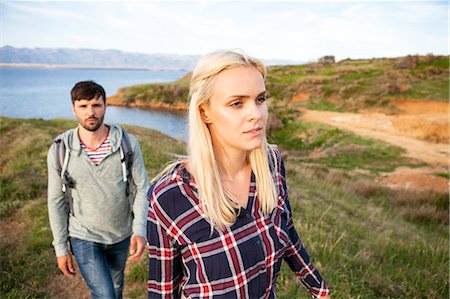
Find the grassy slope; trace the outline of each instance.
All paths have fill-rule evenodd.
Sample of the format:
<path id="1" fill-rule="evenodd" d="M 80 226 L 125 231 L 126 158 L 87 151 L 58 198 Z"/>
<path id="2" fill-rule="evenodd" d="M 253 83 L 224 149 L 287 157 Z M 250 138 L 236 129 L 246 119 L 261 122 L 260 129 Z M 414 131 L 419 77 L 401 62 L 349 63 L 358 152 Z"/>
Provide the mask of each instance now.
<path id="1" fill-rule="evenodd" d="M 305 245 L 332 289 L 334 298 L 447 298 L 449 285 L 447 278 L 449 266 L 448 248 L 448 195 L 422 194 L 396 194 L 380 188 L 363 177 L 348 175 L 344 172 L 330 170 L 321 163 L 302 159 L 305 150 L 326 144 L 337 144 L 335 135 L 339 141 L 356 137 L 318 127 L 303 145 L 290 144 L 288 139 L 282 149 L 286 160 L 289 191 L 296 226 Z M 46 296 L 44 287 L 47 280 L 58 272 L 55 265 L 47 216 L 45 193 L 46 183 L 46 153 L 53 137 L 75 124 L 71 121 L 59 120 L 49 121 L 0 118 L 0 127 L 2 151 L 0 155 L 2 184 L 0 201 L 2 214 L 0 248 L 2 274 L 0 284 L 2 298 L 37 298 Z M 156 174 L 171 157 L 166 153 L 181 153 L 185 149 L 183 144 L 148 129 L 126 126 L 140 140 L 149 176 Z M 127 275 L 127 285 L 134 285 L 126 294 L 127 298 L 145 298 L 146 263 L 145 258 L 142 263 L 133 265 Z M 309 298 L 304 289 L 298 285 L 290 272 L 284 267 L 278 281 L 278 294 L 280 298 Z M 370 145 L 368 140 L 360 140 L 370 151 L 376 149 L 390 152 L 389 147 L 379 143 Z M 380 159 L 377 166 L 388 167 L 393 161 Z M 408 208 L 417 211 L 426 210 L 429 214 L 408 214 Z M 11 227 L 22 234 L 3 234 Z M 361 169 L 366 163 L 356 161 L 354 166 Z M 443 212 L 447 217 L 431 217 Z M 391 155 L 400 158 L 394 149 Z M 351 150 L 345 155 L 353 155 Z"/>
<path id="2" fill-rule="evenodd" d="M 308 94 L 309 99 L 299 104 L 311 109 L 345 111 L 356 111 L 363 108 L 374 107 L 384 107 L 391 110 L 390 100 L 397 98 L 425 99 L 442 101 L 446 101 L 449 97 L 449 91 L 448 86 L 449 58 L 444 56 L 413 56 L 393 59 L 346 60 L 332 64 L 320 64 L 316 63 L 293 66 L 278 66 L 270 67 L 267 80 L 267 87 L 273 99 L 277 102 L 287 102 L 298 93 Z M 143 104 L 153 102 L 161 102 L 167 104 L 173 104 L 186 103 L 188 90 L 189 74 L 179 80 L 171 83 L 162 83 L 148 84 L 126 87 L 119 90 L 116 100 L 124 105 Z"/>
<path id="3" fill-rule="evenodd" d="M 74 121 L 60 120 L 43 121 L 38 119 L 32 120 L 0 118 L 0 144 L 3 150 L 0 155 L 0 169 L 1 177 L 0 200 L 1 230 L 0 247 L 1 265 L 0 298 L 39 298 L 46 297 L 44 288 L 49 277 L 58 273 L 51 244 L 52 239 L 47 217 L 46 196 L 47 175 L 46 164 L 47 151 L 54 137 L 65 130 L 75 126 Z M 136 127 L 126 126 L 126 128 L 140 140 L 143 153 L 149 176 L 155 175 L 170 158 L 170 153 L 181 153 L 184 149 L 184 144 L 152 130 Z M 15 233 L 23 230 L 21 234 Z M 145 282 L 142 285 L 145 290 Z"/>
<path id="4" fill-rule="evenodd" d="M 188 95 L 188 90 L 190 75 L 187 75 L 176 81 L 168 83 L 158 83 L 142 84 L 119 89 L 113 100 L 114 104 L 129 105 L 134 105 L 138 103 L 147 103 L 152 102 L 173 105 L 186 104 L 186 100 Z"/>
<path id="5" fill-rule="evenodd" d="M 272 67 L 269 72 L 268 81 L 268 89 L 277 99 L 288 100 L 300 92 L 308 94 L 310 98 L 301 104 L 311 109 L 321 110 L 356 111 L 360 109 L 374 107 L 383 107 L 390 108 L 390 100 L 398 98 L 424 99 L 446 101 L 449 96 L 448 83 L 449 61 L 448 57 L 416 56 L 391 59 L 352 60 L 345 60 L 335 64 L 314 64 L 295 66 Z"/>

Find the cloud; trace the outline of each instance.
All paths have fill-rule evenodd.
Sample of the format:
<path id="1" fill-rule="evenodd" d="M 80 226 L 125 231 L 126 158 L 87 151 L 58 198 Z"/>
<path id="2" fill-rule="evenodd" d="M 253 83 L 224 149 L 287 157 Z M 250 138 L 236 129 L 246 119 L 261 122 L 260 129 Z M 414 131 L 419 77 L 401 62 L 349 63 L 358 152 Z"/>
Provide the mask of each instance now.
<path id="1" fill-rule="evenodd" d="M 55 6 L 50 2 L 45 2 L 33 1 L 29 2 L 11 1 L 4 1 L 2 4 L 7 11 L 18 15 L 27 16 L 39 16 L 45 18 L 70 19 L 80 21 L 84 19 L 84 14 L 81 14 L 75 10 L 68 10 L 66 6 L 62 7 Z"/>
<path id="2" fill-rule="evenodd" d="M 3 43 L 29 47 L 86 47 L 102 49 L 111 48 L 135 52 L 156 53 L 202 54 L 221 48 L 242 48 L 256 57 L 309 60 L 325 55 L 334 55 L 338 58 L 355 57 L 397 56 L 416 53 L 447 53 L 447 19 L 446 2 L 385 1 L 381 2 L 367 1 L 352 2 L 342 1 L 313 2 L 309 1 L 257 1 L 201 1 L 179 2 L 146 1 L 40 2 L 19 2 L 3 1 L 1 5 L 4 10 L 2 17 Z"/>

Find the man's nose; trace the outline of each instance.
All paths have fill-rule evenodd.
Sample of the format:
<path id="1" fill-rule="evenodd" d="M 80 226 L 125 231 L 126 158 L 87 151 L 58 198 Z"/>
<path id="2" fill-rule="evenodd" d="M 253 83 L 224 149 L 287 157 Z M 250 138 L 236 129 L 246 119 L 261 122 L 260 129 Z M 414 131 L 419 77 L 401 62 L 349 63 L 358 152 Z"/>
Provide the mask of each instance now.
<path id="1" fill-rule="evenodd" d="M 87 109 L 89 115 L 93 115 L 94 113 L 94 107 L 92 106 L 88 106 Z"/>

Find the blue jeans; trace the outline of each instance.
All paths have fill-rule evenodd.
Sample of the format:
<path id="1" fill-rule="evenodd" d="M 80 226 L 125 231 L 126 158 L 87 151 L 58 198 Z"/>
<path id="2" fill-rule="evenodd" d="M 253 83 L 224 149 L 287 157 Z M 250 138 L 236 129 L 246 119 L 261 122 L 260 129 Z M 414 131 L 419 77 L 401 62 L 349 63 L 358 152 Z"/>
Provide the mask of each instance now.
<path id="1" fill-rule="evenodd" d="M 121 299 L 124 281 L 124 271 L 126 263 L 130 238 L 129 237 L 118 243 L 111 245 L 107 245 L 79 239 L 75 238 L 70 238 L 72 249 L 81 273 L 94 299 L 98 298 L 111 299 Z"/>

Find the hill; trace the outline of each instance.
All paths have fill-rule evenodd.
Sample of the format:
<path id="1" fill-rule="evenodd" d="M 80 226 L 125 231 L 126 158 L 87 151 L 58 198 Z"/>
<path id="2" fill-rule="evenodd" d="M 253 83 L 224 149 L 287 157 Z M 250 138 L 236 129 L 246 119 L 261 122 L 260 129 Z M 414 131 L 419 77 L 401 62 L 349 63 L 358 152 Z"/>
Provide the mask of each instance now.
<path id="1" fill-rule="evenodd" d="M 200 57 L 199 55 L 158 54 L 148 54 L 133 52 L 129 52 L 111 49 L 107 50 L 59 48 L 17 48 L 10 46 L 4 46 L 0 48 L 0 66 L 15 67 L 54 67 L 77 68 L 101 68 L 163 70 L 192 70 Z M 280 59 L 268 59 L 264 60 L 267 65 L 275 65 L 298 64 L 299 61 Z"/>
<path id="2" fill-rule="evenodd" d="M 437 101 L 447 101 L 449 97 L 449 56 L 411 56 L 395 58 L 384 58 L 365 60 L 353 60 L 349 59 L 334 63 L 334 60 L 301 65 L 287 66 L 270 66 L 267 79 L 267 87 L 274 102 L 293 107 L 303 107 L 316 110 L 349 111 L 359 111 L 370 108 L 376 108 L 395 113 L 395 108 L 391 102 L 395 99 L 423 99 Z M 190 74 L 175 82 L 146 84 L 121 88 L 116 95 L 110 98 L 109 103 L 115 105 L 146 107 L 156 107 L 162 103 L 164 107 L 186 107 Z"/>
<path id="3" fill-rule="evenodd" d="M 28 48 L 17 48 L 9 46 L 0 47 L 0 63 L 17 65 L 24 64 L 50 65 L 55 66 L 101 68 L 129 68 L 159 70 L 192 70 L 200 56 L 196 55 L 158 54 L 147 54 L 114 50 L 77 49 L 63 48 L 36 48 L 32 49 Z"/>
<path id="4" fill-rule="evenodd" d="M 447 172 L 449 154 L 448 145 L 450 141 L 449 130 L 449 76 L 449 56 L 427 56 L 412 56 L 384 59 L 356 60 L 348 59 L 335 63 L 332 56 L 323 57 L 316 63 L 292 66 L 271 66 L 268 73 L 267 88 L 270 93 L 269 104 L 270 111 L 269 134 L 275 143 L 279 143 L 286 148 L 304 151 L 311 137 L 317 134 L 316 130 L 297 124 L 303 121 L 318 122 L 390 143 L 406 150 L 406 156 L 440 167 L 431 172 Z M 137 85 L 120 89 L 117 94 L 108 99 L 108 104 L 149 108 L 187 109 L 188 87 L 191 73 L 174 82 Z M 321 161 L 326 160 L 331 155 L 336 155 L 333 143 L 323 142 L 311 156 L 303 155 L 303 159 L 317 158 Z M 423 175 L 428 175 L 430 171 L 424 168 L 421 174 L 416 173 L 418 168 L 414 167 L 413 174 L 406 174 L 411 178 L 401 183 L 418 185 Z M 441 181 L 430 184 L 440 190 L 448 187 L 447 182 Z M 346 165 L 343 163 L 336 167 L 349 167 L 352 163 Z M 428 178 L 429 183 L 436 180 Z"/>
<path id="5" fill-rule="evenodd" d="M 287 133 L 278 136 L 287 168 L 287 177 L 294 222 L 305 245 L 330 286 L 333 298 L 449 298 L 448 216 L 448 192 L 420 191 L 405 189 L 388 189 L 373 181 L 374 173 L 416 163 L 402 156 L 403 150 L 377 141 L 365 139 L 338 129 L 303 122 L 295 125 L 304 128 L 305 138 L 300 141 L 290 139 Z M 0 278 L 0 298 L 89 298 L 79 274 L 74 280 L 66 279 L 58 272 L 51 243 L 46 204 L 46 154 L 54 136 L 76 124 L 72 121 L 54 120 L 0 118 L 0 144 L 3 149 L 0 153 L 0 260 L 2 271 Z M 160 171 L 168 160 L 173 159 L 170 153 L 184 153 L 184 144 L 152 130 L 126 125 L 127 130 L 136 136 L 140 142 L 146 167 L 150 177 Z M 140 262 L 127 265 L 125 298 L 146 298 L 147 261 L 145 255 Z M 284 264 L 277 286 L 278 298 L 309 298 L 308 294 Z M 326 144 L 335 155 L 319 158 L 312 155 Z"/>

